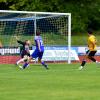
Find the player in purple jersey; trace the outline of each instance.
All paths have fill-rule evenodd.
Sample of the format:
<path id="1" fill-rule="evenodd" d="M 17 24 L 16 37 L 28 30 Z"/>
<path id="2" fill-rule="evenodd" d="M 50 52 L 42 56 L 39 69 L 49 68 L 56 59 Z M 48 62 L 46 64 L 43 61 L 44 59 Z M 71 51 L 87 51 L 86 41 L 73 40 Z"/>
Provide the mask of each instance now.
<path id="1" fill-rule="evenodd" d="M 42 61 L 42 59 L 44 51 L 44 46 L 42 38 L 40 35 L 40 32 L 37 32 L 35 38 L 34 39 L 36 47 L 35 51 L 33 52 L 30 58 L 31 59 L 36 58 L 34 59 L 38 58 L 38 62 L 40 62 L 47 70 L 48 68 L 48 66 L 44 63 L 46 62 Z M 26 68 L 28 64 L 26 62 Z"/>

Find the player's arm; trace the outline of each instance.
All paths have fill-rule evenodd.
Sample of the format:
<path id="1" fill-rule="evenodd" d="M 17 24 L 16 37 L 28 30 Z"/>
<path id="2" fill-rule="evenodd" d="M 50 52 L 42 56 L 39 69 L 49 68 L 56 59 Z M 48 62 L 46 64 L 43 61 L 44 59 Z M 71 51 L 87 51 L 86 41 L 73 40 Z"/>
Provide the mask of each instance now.
<path id="1" fill-rule="evenodd" d="M 24 45 L 26 43 L 21 41 L 20 41 L 16 35 L 15 37 L 18 43 Z"/>
<path id="2" fill-rule="evenodd" d="M 40 43 L 39 40 L 37 40 L 38 48 L 41 53 Z"/>
<path id="3" fill-rule="evenodd" d="M 24 45 L 26 43 L 19 40 L 17 40 L 18 43 Z"/>

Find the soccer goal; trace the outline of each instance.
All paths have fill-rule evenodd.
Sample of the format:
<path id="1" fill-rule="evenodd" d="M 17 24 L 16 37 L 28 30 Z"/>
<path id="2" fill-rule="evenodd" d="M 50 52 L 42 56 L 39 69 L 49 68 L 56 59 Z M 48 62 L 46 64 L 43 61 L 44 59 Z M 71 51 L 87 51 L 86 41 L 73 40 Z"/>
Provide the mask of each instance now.
<path id="1" fill-rule="evenodd" d="M 34 45 L 34 41 L 33 39 L 36 34 L 36 32 L 40 32 L 42 37 L 43 37 L 44 44 L 47 49 L 51 48 L 52 49 L 57 48 L 55 47 L 63 48 L 68 51 L 67 56 L 67 60 L 70 65 L 71 61 L 71 13 L 61 13 L 43 12 L 38 12 L 20 11 L 14 11 L 4 10 L 0 10 L 0 40 L 2 43 L 3 47 L 1 48 L 0 49 L 1 58 L 3 63 L 7 63 L 11 61 L 11 63 L 16 61 L 17 57 L 19 57 L 20 48 L 15 39 L 14 36 L 18 36 L 20 40 L 27 40 L 29 39 Z M 63 59 L 65 59 L 64 56 Z M 53 59 L 51 60 L 56 60 L 54 59 Z M 48 56 L 50 56 L 49 54 Z"/>

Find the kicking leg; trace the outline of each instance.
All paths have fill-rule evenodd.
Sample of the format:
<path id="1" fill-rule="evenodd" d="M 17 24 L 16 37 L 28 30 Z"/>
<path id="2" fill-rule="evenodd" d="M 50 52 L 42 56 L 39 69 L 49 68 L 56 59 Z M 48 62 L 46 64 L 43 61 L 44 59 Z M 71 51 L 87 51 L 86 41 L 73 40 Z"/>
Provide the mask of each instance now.
<path id="1" fill-rule="evenodd" d="M 21 59 L 16 62 L 17 66 L 18 65 L 25 60 L 24 59 L 24 58 Z"/>
<path id="2" fill-rule="evenodd" d="M 24 68 L 20 65 L 18 65 L 22 62 L 24 62 L 24 58 L 21 59 L 16 62 L 16 65 L 21 69 L 22 69 Z"/>
<path id="3" fill-rule="evenodd" d="M 99 64 L 100 64 L 100 62 L 97 61 L 94 57 L 95 56 L 88 56 L 88 57 L 91 61 L 96 63 Z"/>
<path id="4" fill-rule="evenodd" d="M 94 57 L 90 56 L 88 56 L 88 57 L 91 61 L 96 62 L 96 59 Z"/>
<path id="5" fill-rule="evenodd" d="M 97 51 L 91 51 L 88 57 L 91 61 L 96 63 L 99 64 L 100 62 L 97 61 L 94 57 Z"/>

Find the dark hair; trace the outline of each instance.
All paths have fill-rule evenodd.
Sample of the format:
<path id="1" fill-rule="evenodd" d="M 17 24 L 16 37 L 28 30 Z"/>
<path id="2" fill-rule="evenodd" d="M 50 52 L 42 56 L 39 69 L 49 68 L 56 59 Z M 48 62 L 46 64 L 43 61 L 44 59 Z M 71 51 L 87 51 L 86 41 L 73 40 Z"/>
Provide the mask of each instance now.
<path id="1" fill-rule="evenodd" d="M 36 36 L 39 36 L 40 34 L 40 32 L 36 32 Z"/>
<path id="2" fill-rule="evenodd" d="M 93 32 L 90 28 L 87 32 L 89 33 L 87 34 L 93 34 Z"/>

